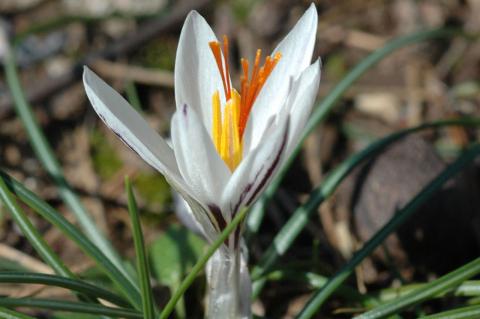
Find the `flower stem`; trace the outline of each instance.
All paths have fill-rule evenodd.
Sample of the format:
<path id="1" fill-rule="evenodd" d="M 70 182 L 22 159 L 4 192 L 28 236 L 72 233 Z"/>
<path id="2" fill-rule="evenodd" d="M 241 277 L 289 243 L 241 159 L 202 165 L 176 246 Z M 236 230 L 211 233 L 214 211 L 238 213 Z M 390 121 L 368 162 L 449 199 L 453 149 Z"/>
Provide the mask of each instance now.
<path id="1" fill-rule="evenodd" d="M 197 275 L 204 267 L 209 259 L 239 225 L 243 220 L 247 213 L 248 209 L 242 209 L 235 217 L 226 227 L 220 235 L 209 248 L 205 254 L 199 259 L 190 272 L 182 282 L 177 290 L 171 298 L 163 310 L 160 315 L 160 319 L 167 319 L 171 313 L 174 309 L 176 304 L 181 297 L 193 282 Z"/>

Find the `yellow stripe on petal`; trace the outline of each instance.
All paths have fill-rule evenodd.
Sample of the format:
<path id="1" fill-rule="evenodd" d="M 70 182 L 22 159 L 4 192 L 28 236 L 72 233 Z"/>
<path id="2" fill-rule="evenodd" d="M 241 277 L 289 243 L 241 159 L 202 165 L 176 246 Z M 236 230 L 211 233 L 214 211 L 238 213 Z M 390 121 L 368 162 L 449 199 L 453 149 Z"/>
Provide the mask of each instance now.
<path id="1" fill-rule="evenodd" d="M 234 171 L 239 164 L 242 158 L 242 144 L 239 132 L 239 116 L 240 96 L 235 90 L 231 99 L 225 104 L 223 115 L 223 121 L 220 129 L 215 129 L 215 124 L 214 127 L 213 136 L 215 142 L 217 137 L 216 132 L 220 131 L 221 134 L 217 134 L 220 136 L 218 147 L 216 141 L 215 145 L 219 154 L 231 171 Z M 221 117 L 216 115 L 215 110 L 213 114 L 214 119 Z M 215 101 L 217 100 L 214 95 L 212 100 Z M 216 107 L 214 104 L 214 110 Z"/>
<path id="2" fill-rule="evenodd" d="M 222 128 L 221 109 L 219 93 L 217 90 L 212 97 L 212 113 L 213 117 L 212 126 L 212 138 L 215 146 L 218 152 L 220 149 L 222 132 Z"/>
<path id="3" fill-rule="evenodd" d="M 233 164 L 231 158 L 231 153 L 232 129 L 232 104 L 230 100 L 225 106 L 224 111 L 224 115 L 222 129 L 222 134 L 220 151 L 220 155 L 232 172 L 233 169 Z"/>
<path id="4" fill-rule="evenodd" d="M 239 118 L 241 97 L 239 93 L 234 89 L 231 101 L 232 101 L 232 144 L 233 148 L 231 156 L 232 156 L 233 164 L 235 168 L 238 166 L 242 158 L 242 145 L 241 138 L 239 130 Z"/>
<path id="5" fill-rule="evenodd" d="M 242 58 L 241 63 L 243 72 L 240 79 L 240 93 L 234 89 L 231 85 L 228 62 L 229 53 L 228 52 L 229 45 L 228 38 L 224 35 L 223 42 L 223 55 L 221 44 L 217 41 L 208 42 L 216 62 L 221 77 L 225 95 L 226 103 L 222 112 L 221 107 L 221 103 L 218 91 L 216 91 L 212 97 L 212 122 L 212 138 L 217 152 L 229 168 L 233 172 L 240 163 L 243 155 L 243 136 L 252 106 L 267 79 L 282 56 L 278 51 L 273 57 L 267 56 L 263 66 L 260 65 L 261 54 L 261 50 L 257 50 L 250 79 L 249 78 L 249 65 L 248 61 Z"/>

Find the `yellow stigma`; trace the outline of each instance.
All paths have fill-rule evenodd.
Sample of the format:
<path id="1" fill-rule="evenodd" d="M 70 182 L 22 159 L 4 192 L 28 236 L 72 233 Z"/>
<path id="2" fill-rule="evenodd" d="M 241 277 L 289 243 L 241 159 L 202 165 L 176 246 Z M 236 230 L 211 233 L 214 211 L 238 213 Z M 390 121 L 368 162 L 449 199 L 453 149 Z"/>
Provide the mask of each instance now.
<path id="1" fill-rule="evenodd" d="M 228 38 L 224 35 L 223 42 L 223 57 L 222 54 L 222 49 L 219 42 L 216 41 L 208 42 L 211 49 L 221 76 L 226 102 L 222 113 L 220 97 L 218 90 L 212 95 L 212 138 L 217 151 L 232 172 L 236 169 L 242 159 L 242 143 L 243 135 L 251 109 L 258 95 L 267 79 L 280 59 L 282 55 L 278 52 L 271 56 L 266 57 L 264 65 L 260 67 L 261 50 L 257 50 L 250 79 L 249 78 L 249 64 L 247 60 L 241 58 L 242 74 L 240 78 L 240 94 L 233 88 L 231 83 L 228 64 Z"/>

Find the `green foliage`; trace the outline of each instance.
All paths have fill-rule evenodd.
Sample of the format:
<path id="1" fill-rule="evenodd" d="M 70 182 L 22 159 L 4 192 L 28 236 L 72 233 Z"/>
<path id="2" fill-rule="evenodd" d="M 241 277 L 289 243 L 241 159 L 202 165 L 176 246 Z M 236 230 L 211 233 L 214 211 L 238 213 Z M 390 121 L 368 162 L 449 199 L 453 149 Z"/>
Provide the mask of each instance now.
<path id="1" fill-rule="evenodd" d="M 103 133 L 99 130 L 93 130 L 91 134 L 90 139 L 92 147 L 92 159 L 95 171 L 98 173 L 101 178 L 106 180 L 112 177 L 115 173 L 119 171 L 123 165 L 122 161 L 117 155 L 113 147 L 106 139 Z"/>
<path id="2" fill-rule="evenodd" d="M 125 180 L 126 190 L 128 198 L 128 208 L 130 216 L 136 256 L 137 273 L 139 280 L 139 285 L 141 289 L 143 314 L 145 319 L 154 319 L 155 310 L 154 308 L 152 291 L 150 283 L 150 273 L 144 241 L 142 229 L 137 205 L 129 179 L 126 176 Z"/>
<path id="3" fill-rule="evenodd" d="M 135 187 L 138 192 L 139 196 L 145 201 L 147 205 L 149 210 L 153 210 L 158 211 L 163 209 L 167 204 L 171 202 L 171 194 L 170 187 L 163 176 L 156 172 L 147 173 L 141 172 L 134 179 Z"/>
<path id="4" fill-rule="evenodd" d="M 232 0 L 231 3 L 233 10 L 234 15 L 237 20 L 242 22 L 245 23 L 250 15 L 251 12 L 255 5 L 262 1 L 256 0 Z"/>
<path id="5" fill-rule="evenodd" d="M 168 229 L 157 238 L 151 245 L 149 249 L 149 253 L 151 257 L 152 268 L 153 272 L 160 283 L 168 286 L 173 289 L 176 289 L 180 283 L 182 278 L 189 272 L 196 261 L 200 258 L 205 247 L 205 242 L 199 237 L 184 227 L 177 225 L 171 225 Z"/>
<path id="6" fill-rule="evenodd" d="M 70 209 L 75 216 L 82 229 L 87 235 L 107 256 L 117 266 L 122 268 L 122 261 L 118 253 L 96 224 L 73 189 L 65 178 L 63 171 L 59 162 L 44 133 L 39 125 L 30 105 L 26 98 L 20 81 L 14 52 L 10 49 L 9 44 L 5 42 L 3 55 L 3 64 L 6 81 L 11 92 L 14 108 L 26 131 L 29 139 L 30 144 L 45 170 L 50 176 L 59 190 L 59 194 L 63 201 Z"/>
<path id="7" fill-rule="evenodd" d="M 325 63 L 324 72 L 330 76 L 335 80 L 340 79 L 346 74 L 347 70 L 347 63 L 344 56 L 342 54 L 336 53 L 338 54 L 333 54 L 327 59 Z"/>
<path id="8" fill-rule="evenodd" d="M 152 244 L 149 249 L 150 253 L 153 272 L 160 283 L 169 287 L 172 293 L 178 289 L 182 279 L 192 268 L 195 263 L 201 256 L 204 250 L 205 244 L 203 240 L 184 227 L 177 225 L 171 225 L 168 229 L 157 238 Z M 185 317 L 185 305 L 182 297 L 176 307 L 178 317 Z"/>
<path id="9" fill-rule="evenodd" d="M 86 314 L 76 313 L 75 313 L 60 312 L 53 315 L 52 316 L 53 319 L 97 319 L 98 317 L 98 316 Z"/>
<path id="10" fill-rule="evenodd" d="M 139 64 L 147 68 L 157 68 L 162 70 L 173 71 L 174 67 L 177 41 L 172 39 L 166 38 L 162 39 L 158 39 L 157 41 L 152 41 L 140 49 L 139 53 L 134 56 L 134 61 Z"/>

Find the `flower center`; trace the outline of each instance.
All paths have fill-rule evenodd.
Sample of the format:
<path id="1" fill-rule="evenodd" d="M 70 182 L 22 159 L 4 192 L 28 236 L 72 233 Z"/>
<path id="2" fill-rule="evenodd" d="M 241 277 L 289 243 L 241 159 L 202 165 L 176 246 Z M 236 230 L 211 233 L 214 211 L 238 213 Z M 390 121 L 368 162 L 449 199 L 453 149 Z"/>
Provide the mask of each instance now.
<path id="1" fill-rule="evenodd" d="M 223 38 L 223 51 L 220 43 L 216 41 L 209 42 L 209 45 L 215 58 L 221 77 L 226 100 L 222 113 L 220 97 L 218 90 L 212 95 L 212 108 L 213 112 L 212 127 L 212 138 L 217 151 L 232 172 L 234 171 L 242 159 L 242 141 L 244 132 L 251 109 L 258 95 L 267 79 L 282 56 L 278 51 L 273 57 L 267 55 L 263 66 L 260 66 L 261 50 L 257 49 L 251 76 L 249 79 L 249 61 L 243 58 L 241 59 L 242 73 L 240 77 L 240 93 L 232 87 L 229 70 L 228 59 L 228 39 L 225 35 Z"/>

